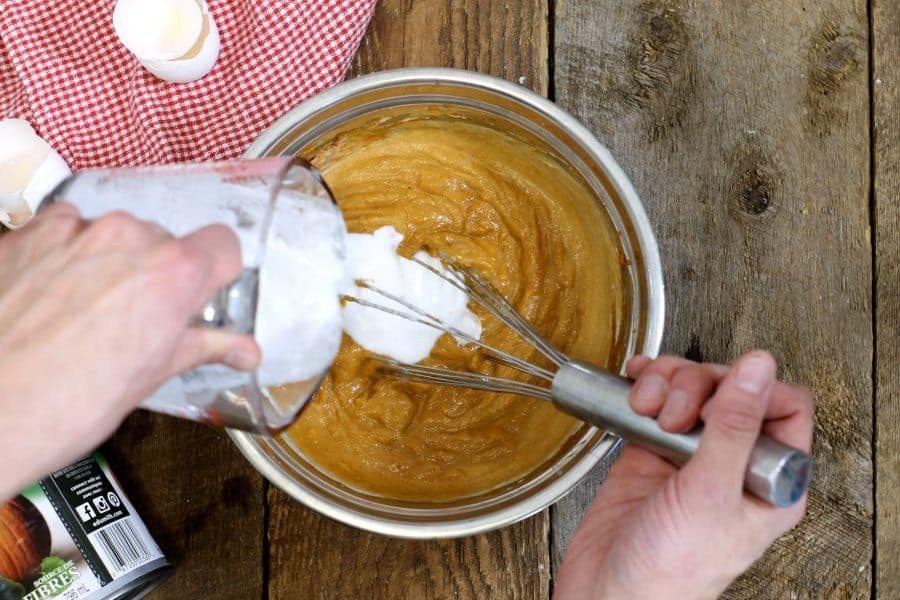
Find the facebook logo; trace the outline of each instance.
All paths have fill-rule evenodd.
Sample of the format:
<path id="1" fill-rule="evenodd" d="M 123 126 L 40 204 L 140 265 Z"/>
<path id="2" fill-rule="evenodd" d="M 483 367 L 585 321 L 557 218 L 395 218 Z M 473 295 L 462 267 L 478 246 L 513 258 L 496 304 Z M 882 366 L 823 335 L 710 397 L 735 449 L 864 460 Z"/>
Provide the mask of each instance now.
<path id="1" fill-rule="evenodd" d="M 76 507 L 76 511 L 83 522 L 88 521 L 96 517 L 96 513 L 90 502 L 86 502 Z"/>

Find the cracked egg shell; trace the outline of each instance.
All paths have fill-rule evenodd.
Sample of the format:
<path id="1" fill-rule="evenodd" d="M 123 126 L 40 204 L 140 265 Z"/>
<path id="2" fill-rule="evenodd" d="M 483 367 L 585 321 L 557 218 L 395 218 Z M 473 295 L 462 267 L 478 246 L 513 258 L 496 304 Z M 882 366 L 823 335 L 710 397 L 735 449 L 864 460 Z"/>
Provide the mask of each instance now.
<path id="1" fill-rule="evenodd" d="M 201 0 L 118 0 L 113 15 L 114 28 L 119 38 L 145 68 L 158 78 L 175 83 L 186 83 L 202 78 L 213 68 L 220 51 L 220 39 L 218 29 L 205 1 Z"/>
<path id="2" fill-rule="evenodd" d="M 71 173 L 65 162 L 33 129 L 26 121 L 19 119 L 2 119 L 0 123 L 0 223 L 12 229 L 22 226 L 31 218 L 45 196 L 51 192 L 53 188 Z"/>

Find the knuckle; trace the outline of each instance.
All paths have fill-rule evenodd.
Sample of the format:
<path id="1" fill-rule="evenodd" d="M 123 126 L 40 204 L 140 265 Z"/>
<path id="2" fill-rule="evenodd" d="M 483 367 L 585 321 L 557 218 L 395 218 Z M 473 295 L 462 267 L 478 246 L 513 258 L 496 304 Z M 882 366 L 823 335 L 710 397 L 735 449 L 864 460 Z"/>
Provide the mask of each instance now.
<path id="1" fill-rule="evenodd" d="M 633 378 L 638 376 L 652 361 L 652 359 L 643 355 L 637 355 L 628 360 L 626 364 L 626 371 L 629 376 Z"/>
<path id="2" fill-rule="evenodd" d="M 692 410 L 697 411 L 706 404 L 715 389 L 715 382 L 702 371 L 698 372 L 695 368 L 688 367 L 680 370 L 672 379 L 671 386 L 671 390 L 677 390 L 682 392 Z"/>
<path id="3" fill-rule="evenodd" d="M 152 221 L 137 220 L 137 225 L 146 233 L 149 238 L 153 238 L 162 239 L 172 237 L 161 225 Z"/>
<path id="4" fill-rule="evenodd" d="M 137 227 L 138 221 L 136 218 L 124 211 L 115 211 L 105 215 L 96 221 L 97 228 L 102 228 L 107 229 L 113 232 L 122 233 L 129 233 Z"/>
<path id="5" fill-rule="evenodd" d="M 187 287 L 196 287 L 198 281 L 202 279 L 204 270 L 200 259 L 192 248 L 173 239 L 166 241 L 160 245 L 156 253 L 156 264 L 168 280 L 179 289 Z"/>
<path id="6" fill-rule="evenodd" d="M 655 374 L 663 377 L 669 380 L 672 374 L 681 364 L 684 359 L 669 355 L 664 355 L 652 361 L 646 368 L 644 374 Z"/>
<path id="7" fill-rule="evenodd" d="M 666 367 L 667 369 L 671 370 L 686 363 L 686 359 L 682 357 L 673 355 L 663 355 L 654 362 L 662 367 Z"/>
<path id="8" fill-rule="evenodd" d="M 704 375 L 710 379 L 714 383 L 722 379 L 726 376 L 730 369 L 728 366 L 717 363 L 703 363 L 697 366 L 703 371 Z"/>
<path id="9" fill-rule="evenodd" d="M 711 417 L 722 426 L 729 430 L 742 433 L 758 432 L 762 423 L 765 407 L 758 397 L 737 391 L 733 391 L 724 396 L 719 397 L 711 410 Z"/>
<path id="10" fill-rule="evenodd" d="M 77 213 L 65 210 L 49 213 L 41 220 L 42 229 L 55 239 L 63 239 L 68 237 L 75 233 L 80 225 L 81 219 Z"/>
<path id="11" fill-rule="evenodd" d="M 709 378 L 700 365 L 685 365 L 677 368 L 671 379 L 672 387 L 683 389 L 686 391 L 696 391 L 705 387 Z"/>
<path id="12" fill-rule="evenodd" d="M 56 204 L 52 206 L 34 218 L 26 227 L 13 232 L 6 236 L 10 241 L 18 241 L 17 247 L 22 251 L 34 254 L 34 259 L 42 255 L 51 248 L 67 243 L 78 235 L 83 221 L 73 206 L 71 210 L 63 208 L 56 209 Z"/>
<path id="13" fill-rule="evenodd" d="M 70 216 L 81 217 L 78 208 L 67 202 L 59 201 L 46 204 L 40 207 L 32 220 L 33 223 L 38 223 L 59 217 Z"/>
<path id="14" fill-rule="evenodd" d="M 45 208 L 40 209 L 34 220 L 39 221 L 55 218 L 74 217 L 80 220 L 80 214 L 77 207 L 67 202 L 60 201 L 51 203 Z"/>
<path id="15" fill-rule="evenodd" d="M 231 277 L 236 277 L 240 272 L 243 266 L 240 241 L 236 233 L 229 227 L 220 224 L 216 224 L 209 227 L 209 231 L 217 237 L 220 242 L 220 251 L 216 254 L 215 259 L 218 267 L 224 271 Z"/>
<path id="16" fill-rule="evenodd" d="M 139 223 L 136 218 L 125 212 L 121 211 L 115 211 L 101 217 L 88 227 L 86 231 L 86 236 L 95 241 L 99 241 L 103 242 L 108 241 L 125 239 L 133 237 L 139 227 Z"/>
<path id="17" fill-rule="evenodd" d="M 202 363 L 207 353 L 205 337 L 209 332 L 202 330 L 193 330 L 184 338 L 178 352 L 178 369 L 190 368 Z"/>
<path id="18" fill-rule="evenodd" d="M 218 236 L 228 240 L 235 246 L 239 246 L 239 238 L 232 228 L 223 224 L 216 223 L 206 226 L 208 230 Z"/>

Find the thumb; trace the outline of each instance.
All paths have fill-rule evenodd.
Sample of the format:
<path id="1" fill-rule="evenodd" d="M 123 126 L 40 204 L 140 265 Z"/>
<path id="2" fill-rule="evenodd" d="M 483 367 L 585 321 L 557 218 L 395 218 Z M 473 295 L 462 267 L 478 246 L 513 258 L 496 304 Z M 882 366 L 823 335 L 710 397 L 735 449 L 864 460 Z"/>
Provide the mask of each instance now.
<path id="1" fill-rule="evenodd" d="M 702 483 L 703 493 L 708 496 L 712 493 L 717 501 L 737 501 L 743 495 L 743 484 L 750 455 L 760 433 L 775 382 L 776 366 L 774 359 L 767 352 L 755 351 L 746 354 L 738 360 L 718 387 L 705 410 L 705 424 L 698 451 L 684 469 L 686 478 Z"/>
<path id="2" fill-rule="evenodd" d="M 221 363 L 240 371 L 251 371 L 259 365 L 261 358 L 260 348 L 252 337 L 209 328 L 195 327 L 188 329 L 173 357 L 172 366 L 173 374 L 184 372 L 204 364 Z"/>

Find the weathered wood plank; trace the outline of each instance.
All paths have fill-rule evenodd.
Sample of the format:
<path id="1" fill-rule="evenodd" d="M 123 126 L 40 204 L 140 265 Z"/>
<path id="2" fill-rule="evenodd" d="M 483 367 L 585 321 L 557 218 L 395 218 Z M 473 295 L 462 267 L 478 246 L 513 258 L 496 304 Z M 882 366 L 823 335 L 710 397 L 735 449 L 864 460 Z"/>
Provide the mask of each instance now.
<path id="1" fill-rule="evenodd" d="M 140 411 L 130 417 L 103 449 L 114 471 L 154 537 L 175 567 L 173 576 L 148 598 L 156 600 L 194 598 L 261 598 L 264 591 L 263 574 L 263 480 L 242 456 L 223 432 L 201 425 Z"/>
<path id="2" fill-rule="evenodd" d="M 549 557 L 546 550 L 547 518 L 540 516 L 493 533 L 454 540 L 419 542 L 398 540 L 361 532 L 329 520 L 297 504 L 275 489 L 269 495 L 271 507 L 270 598 L 400 599 L 487 598 L 544 599 L 548 597 L 549 573 Z"/>
<path id="3" fill-rule="evenodd" d="M 751 347 L 771 348 L 783 366 L 783 377 L 812 385 L 818 398 L 815 452 L 818 460 L 807 519 L 729 589 L 733 598 L 777 598 L 868 597 L 871 585 L 872 519 L 872 390 L 871 253 L 869 233 L 869 113 L 867 71 L 868 28 L 865 1 L 784 2 L 777 0 L 708 3 L 689 0 L 637 0 L 622 2 L 567 0 L 555 4 L 555 99 L 582 119 L 607 144 L 629 174 L 648 209 L 660 241 L 668 290 L 666 351 L 706 360 L 729 361 Z M 589 494 L 584 490 L 562 501 L 552 514 L 555 560 L 565 547 L 570 524 L 583 512 Z"/>
<path id="4" fill-rule="evenodd" d="M 549 594 L 548 514 L 547 510 L 525 522 L 494 533 L 463 539 L 437 542 L 409 542 L 362 533 L 319 516 L 272 488 L 269 493 L 270 519 L 270 568 L 269 593 L 271 598 L 487 598 L 546 599 Z M 548 78 L 546 0 L 529 0 L 515 3 L 484 0 L 383 0 L 353 66 L 354 75 L 401 66 L 449 66 L 483 71 L 521 82 L 545 94 Z"/>
<path id="5" fill-rule="evenodd" d="M 877 467 L 876 480 L 876 590 L 878 598 L 900 598 L 900 374 L 897 369 L 900 364 L 900 84 L 900 2 L 879 1 L 872 4 L 873 41 L 874 143 L 875 240 L 876 262 L 876 463 Z"/>
<path id="6" fill-rule="evenodd" d="M 459 68 L 484 72 L 518 82 L 543 94 L 547 94 L 548 76 L 548 16 L 547 0 L 521 0 L 514 2 L 502 2 L 498 0 L 382 0 L 352 66 L 351 76 L 393 68 L 435 66 Z"/>

